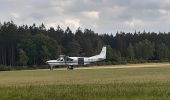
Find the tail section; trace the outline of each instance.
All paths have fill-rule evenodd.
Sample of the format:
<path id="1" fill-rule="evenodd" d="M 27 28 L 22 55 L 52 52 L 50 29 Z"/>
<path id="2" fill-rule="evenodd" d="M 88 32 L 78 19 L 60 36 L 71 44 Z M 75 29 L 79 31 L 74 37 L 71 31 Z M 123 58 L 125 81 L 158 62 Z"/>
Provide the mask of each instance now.
<path id="1" fill-rule="evenodd" d="M 100 54 L 87 58 L 89 59 L 89 62 L 94 62 L 101 61 L 106 59 L 106 47 L 104 46 L 101 51 Z"/>
<path id="2" fill-rule="evenodd" d="M 104 46 L 101 51 L 99 55 L 100 57 L 101 58 L 106 59 L 106 47 Z"/>

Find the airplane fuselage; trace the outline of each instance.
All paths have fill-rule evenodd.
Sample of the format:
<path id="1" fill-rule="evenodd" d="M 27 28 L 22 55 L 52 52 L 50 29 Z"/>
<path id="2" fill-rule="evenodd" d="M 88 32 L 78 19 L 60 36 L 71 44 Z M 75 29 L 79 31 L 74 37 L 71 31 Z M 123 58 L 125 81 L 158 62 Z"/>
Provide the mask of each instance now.
<path id="1" fill-rule="evenodd" d="M 62 55 L 56 60 L 50 60 L 46 62 L 50 65 L 50 66 L 52 70 L 53 66 L 63 66 L 61 65 L 68 66 L 82 65 L 86 65 L 89 64 L 93 62 L 101 61 L 106 59 L 106 47 L 103 47 L 101 53 L 98 55 L 97 55 L 90 57 L 71 57 Z"/>
<path id="2" fill-rule="evenodd" d="M 70 66 L 75 65 L 84 65 L 91 64 L 89 63 L 100 61 L 105 59 L 102 58 L 98 59 L 100 58 L 95 59 L 91 57 L 68 57 L 72 59 L 72 61 L 66 61 L 62 58 L 61 58 L 57 60 L 51 60 L 47 61 L 48 64 L 52 66 L 66 65 L 72 65 Z"/>

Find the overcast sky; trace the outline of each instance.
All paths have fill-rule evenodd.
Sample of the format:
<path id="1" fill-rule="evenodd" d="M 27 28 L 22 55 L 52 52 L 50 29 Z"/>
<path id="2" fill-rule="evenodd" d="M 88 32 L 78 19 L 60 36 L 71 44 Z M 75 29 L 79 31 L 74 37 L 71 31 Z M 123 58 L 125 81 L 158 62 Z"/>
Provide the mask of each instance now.
<path id="1" fill-rule="evenodd" d="M 115 34 L 115 32 L 120 31 L 131 32 L 138 31 L 142 31 L 144 30 L 149 31 L 160 32 L 158 31 L 165 32 L 170 31 L 170 0 L 0 0 L 0 20 L 1 22 L 13 20 L 16 24 L 20 25 L 25 24 L 31 25 L 34 23 L 38 24 L 44 23 L 48 28 L 52 26 L 56 28 L 59 24 L 64 30 L 68 25 L 73 31 L 79 27 L 83 28 L 89 28 L 99 33 L 111 33 Z"/>

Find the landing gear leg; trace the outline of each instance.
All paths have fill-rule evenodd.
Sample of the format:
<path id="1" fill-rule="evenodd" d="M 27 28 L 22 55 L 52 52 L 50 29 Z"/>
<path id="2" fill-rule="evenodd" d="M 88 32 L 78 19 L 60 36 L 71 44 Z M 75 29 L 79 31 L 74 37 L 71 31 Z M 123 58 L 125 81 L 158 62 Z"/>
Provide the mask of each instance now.
<path id="1" fill-rule="evenodd" d="M 72 65 L 71 67 L 72 71 L 74 69 Z"/>
<path id="2" fill-rule="evenodd" d="M 53 71 L 53 66 L 50 66 L 50 70 Z"/>

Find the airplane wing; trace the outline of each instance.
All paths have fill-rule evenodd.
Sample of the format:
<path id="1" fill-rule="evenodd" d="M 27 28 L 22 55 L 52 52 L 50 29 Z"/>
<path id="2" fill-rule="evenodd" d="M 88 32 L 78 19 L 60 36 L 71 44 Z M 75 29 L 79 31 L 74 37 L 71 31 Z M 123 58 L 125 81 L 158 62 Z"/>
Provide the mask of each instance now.
<path id="1" fill-rule="evenodd" d="M 73 59 L 67 56 L 65 60 L 68 61 L 73 61 Z"/>

